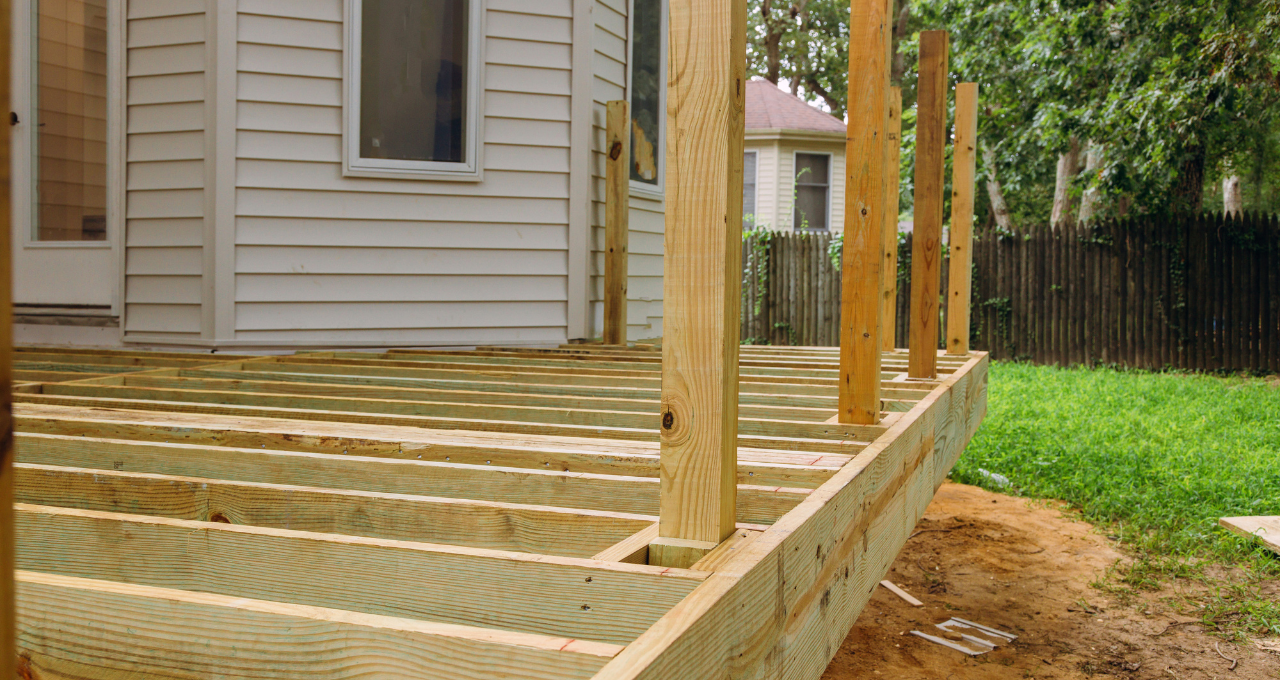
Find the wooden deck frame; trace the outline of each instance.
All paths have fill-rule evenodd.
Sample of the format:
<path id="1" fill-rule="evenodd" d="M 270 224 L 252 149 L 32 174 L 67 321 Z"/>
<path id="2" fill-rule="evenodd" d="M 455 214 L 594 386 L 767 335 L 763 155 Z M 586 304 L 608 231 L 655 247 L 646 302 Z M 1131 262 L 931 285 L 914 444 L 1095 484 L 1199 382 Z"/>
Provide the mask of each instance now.
<path id="1" fill-rule="evenodd" d="M 986 355 L 938 356 L 939 380 L 910 381 L 902 354 L 885 353 L 882 389 L 901 408 L 846 442 L 821 429 L 837 410 L 839 355 L 835 348 L 742 348 L 740 396 L 782 418 L 741 417 L 770 447 L 738 446 L 736 531 L 686 571 L 646 565 L 659 513 L 660 445 L 656 438 L 617 438 L 625 428 L 599 425 L 564 434 L 493 430 L 489 422 L 540 428 L 580 422 L 583 412 L 658 419 L 658 367 L 653 349 L 577 346 L 563 349 L 317 353 L 283 357 L 155 357 L 195 361 L 173 365 L 126 361 L 134 353 L 86 352 L 72 359 L 81 365 L 133 365 L 138 371 L 35 385 L 31 393 L 16 394 L 17 487 L 23 548 L 19 553 L 19 650 L 34 672 L 122 677 L 131 673 L 196 673 L 225 664 L 247 674 L 282 677 L 314 663 L 319 677 L 341 672 L 343 652 L 366 654 L 389 673 L 483 677 L 497 669 L 528 678 L 818 677 L 985 411 Z M 238 395 L 295 401 L 287 406 L 228 406 Z M 379 410 L 332 412 L 322 408 L 357 396 Z M 485 419 L 466 419 L 449 410 L 464 405 L 489 410 Z M 584 410 L 592 391 L 610 406 Z M 433 586 L 408 593 L 407 581 Z M 625 387 L 613 372 L 635 374 Z"/>

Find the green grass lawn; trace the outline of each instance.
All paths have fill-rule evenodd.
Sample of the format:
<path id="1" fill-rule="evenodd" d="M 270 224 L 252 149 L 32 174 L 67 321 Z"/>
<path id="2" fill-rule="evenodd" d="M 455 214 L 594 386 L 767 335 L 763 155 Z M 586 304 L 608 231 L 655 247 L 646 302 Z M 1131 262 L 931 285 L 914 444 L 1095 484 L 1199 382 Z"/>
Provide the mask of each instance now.
<path id="1" fill-rule="evenodd" d="M 1138 559 L 1119 579 L 1133 587 L 1152 586 L 1169 577 L 1206 578 L 1206 565 L 1229 565 L 1239 577 L 1221 584 L 1239 595 L 1215 606 L 1223 611 L 1204 613 L 1223 629 L 1280 634 L 1280 603 L 1249 597 L 1261 580 L 1280 578 L 1280 558 L 1217 527 L 1219 516 L 1280 515 L 1280 385 L 1267 379 L 1078 368 L 1067 369 L 998 362 L 991 367 L 988 412 L 984 423 L 953 471 L 954 480 L 1029 497 L 1063 499 L 1120 540 Z"/>

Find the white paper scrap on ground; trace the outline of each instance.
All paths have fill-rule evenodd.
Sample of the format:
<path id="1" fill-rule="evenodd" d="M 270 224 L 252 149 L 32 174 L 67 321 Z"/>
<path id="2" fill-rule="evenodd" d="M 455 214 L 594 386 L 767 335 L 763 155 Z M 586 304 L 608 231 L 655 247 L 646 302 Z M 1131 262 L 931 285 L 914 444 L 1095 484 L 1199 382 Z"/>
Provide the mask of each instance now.
<path id="1" fill-rule="evenodd" d="M 923 606 L 922 602 L 911 595 L 888 580 L 884 580 L 879 583 L 887 589 L 897 595 L 905 601 L 913 606 Z"/>
<path id="2" fill-rule="evenodd" d="M 912 634 L 972 656 L 976 656 L 992 651 L 999 646 L 1016 640 L 1017 636 L 986 626 L 958 618 L 952 618 L 934 626 L 942 634 L 934 635 L 912 630 Z M 953 638 L 957 636 L 961 639 L 948 639 L 948 634 Z"/>

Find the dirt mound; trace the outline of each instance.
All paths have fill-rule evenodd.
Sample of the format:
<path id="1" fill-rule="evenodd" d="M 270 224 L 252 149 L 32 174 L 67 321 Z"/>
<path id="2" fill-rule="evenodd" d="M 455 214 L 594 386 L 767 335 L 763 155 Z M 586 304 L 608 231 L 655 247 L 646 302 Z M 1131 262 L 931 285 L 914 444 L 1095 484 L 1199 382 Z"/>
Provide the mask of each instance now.
<path id="1" fill-rule="evenodd" d="M 1066 518 L 1060 506 L 993 494 L 975 487 L 945 483 L 886 577 L 926 603 L 914 608 L 882 587 L 876 592 L 822 678 L 828 680 L 875 678 L 960 680 L 1046 678 L 1158 678 L 1272 680 L 1280 677 L 1280 651 L 1270 653 L 1256 646 L 1227 643 L 1204 633 L 1193 619 L 1173 613 L 1161 600 L 1174 592 L 1144 594 L 1138 601 L 1122 604 L 1088 585 L 1124 556 L 1089 524 Z M 911 629 L 925 631 L 954 616 L 1017 634 L 1018 641 L 975 658 L 908 634 Z M 1223 655 L 1238 661 L 1233 672 Z"/>

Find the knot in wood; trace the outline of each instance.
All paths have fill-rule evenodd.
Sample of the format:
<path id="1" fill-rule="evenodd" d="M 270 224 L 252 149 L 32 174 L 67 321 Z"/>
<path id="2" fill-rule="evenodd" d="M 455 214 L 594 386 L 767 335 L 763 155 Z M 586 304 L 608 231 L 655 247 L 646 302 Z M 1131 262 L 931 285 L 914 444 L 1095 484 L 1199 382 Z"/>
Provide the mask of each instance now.
<path id="1" fill-rule="evenodd" d="M 609 152 L 609 156 L 610 160 L 617 160 L 620 156 L 622 152 L 623 148 L 621 141 L 615 141 L 611 147 Z"/>
<path id="2" fill-rule="evenodd" d="M 674 414 L 669 410 L 663 413 L 662 420 L 663 428 L 669 430 L 673 428 L 674 422 Z"/>

